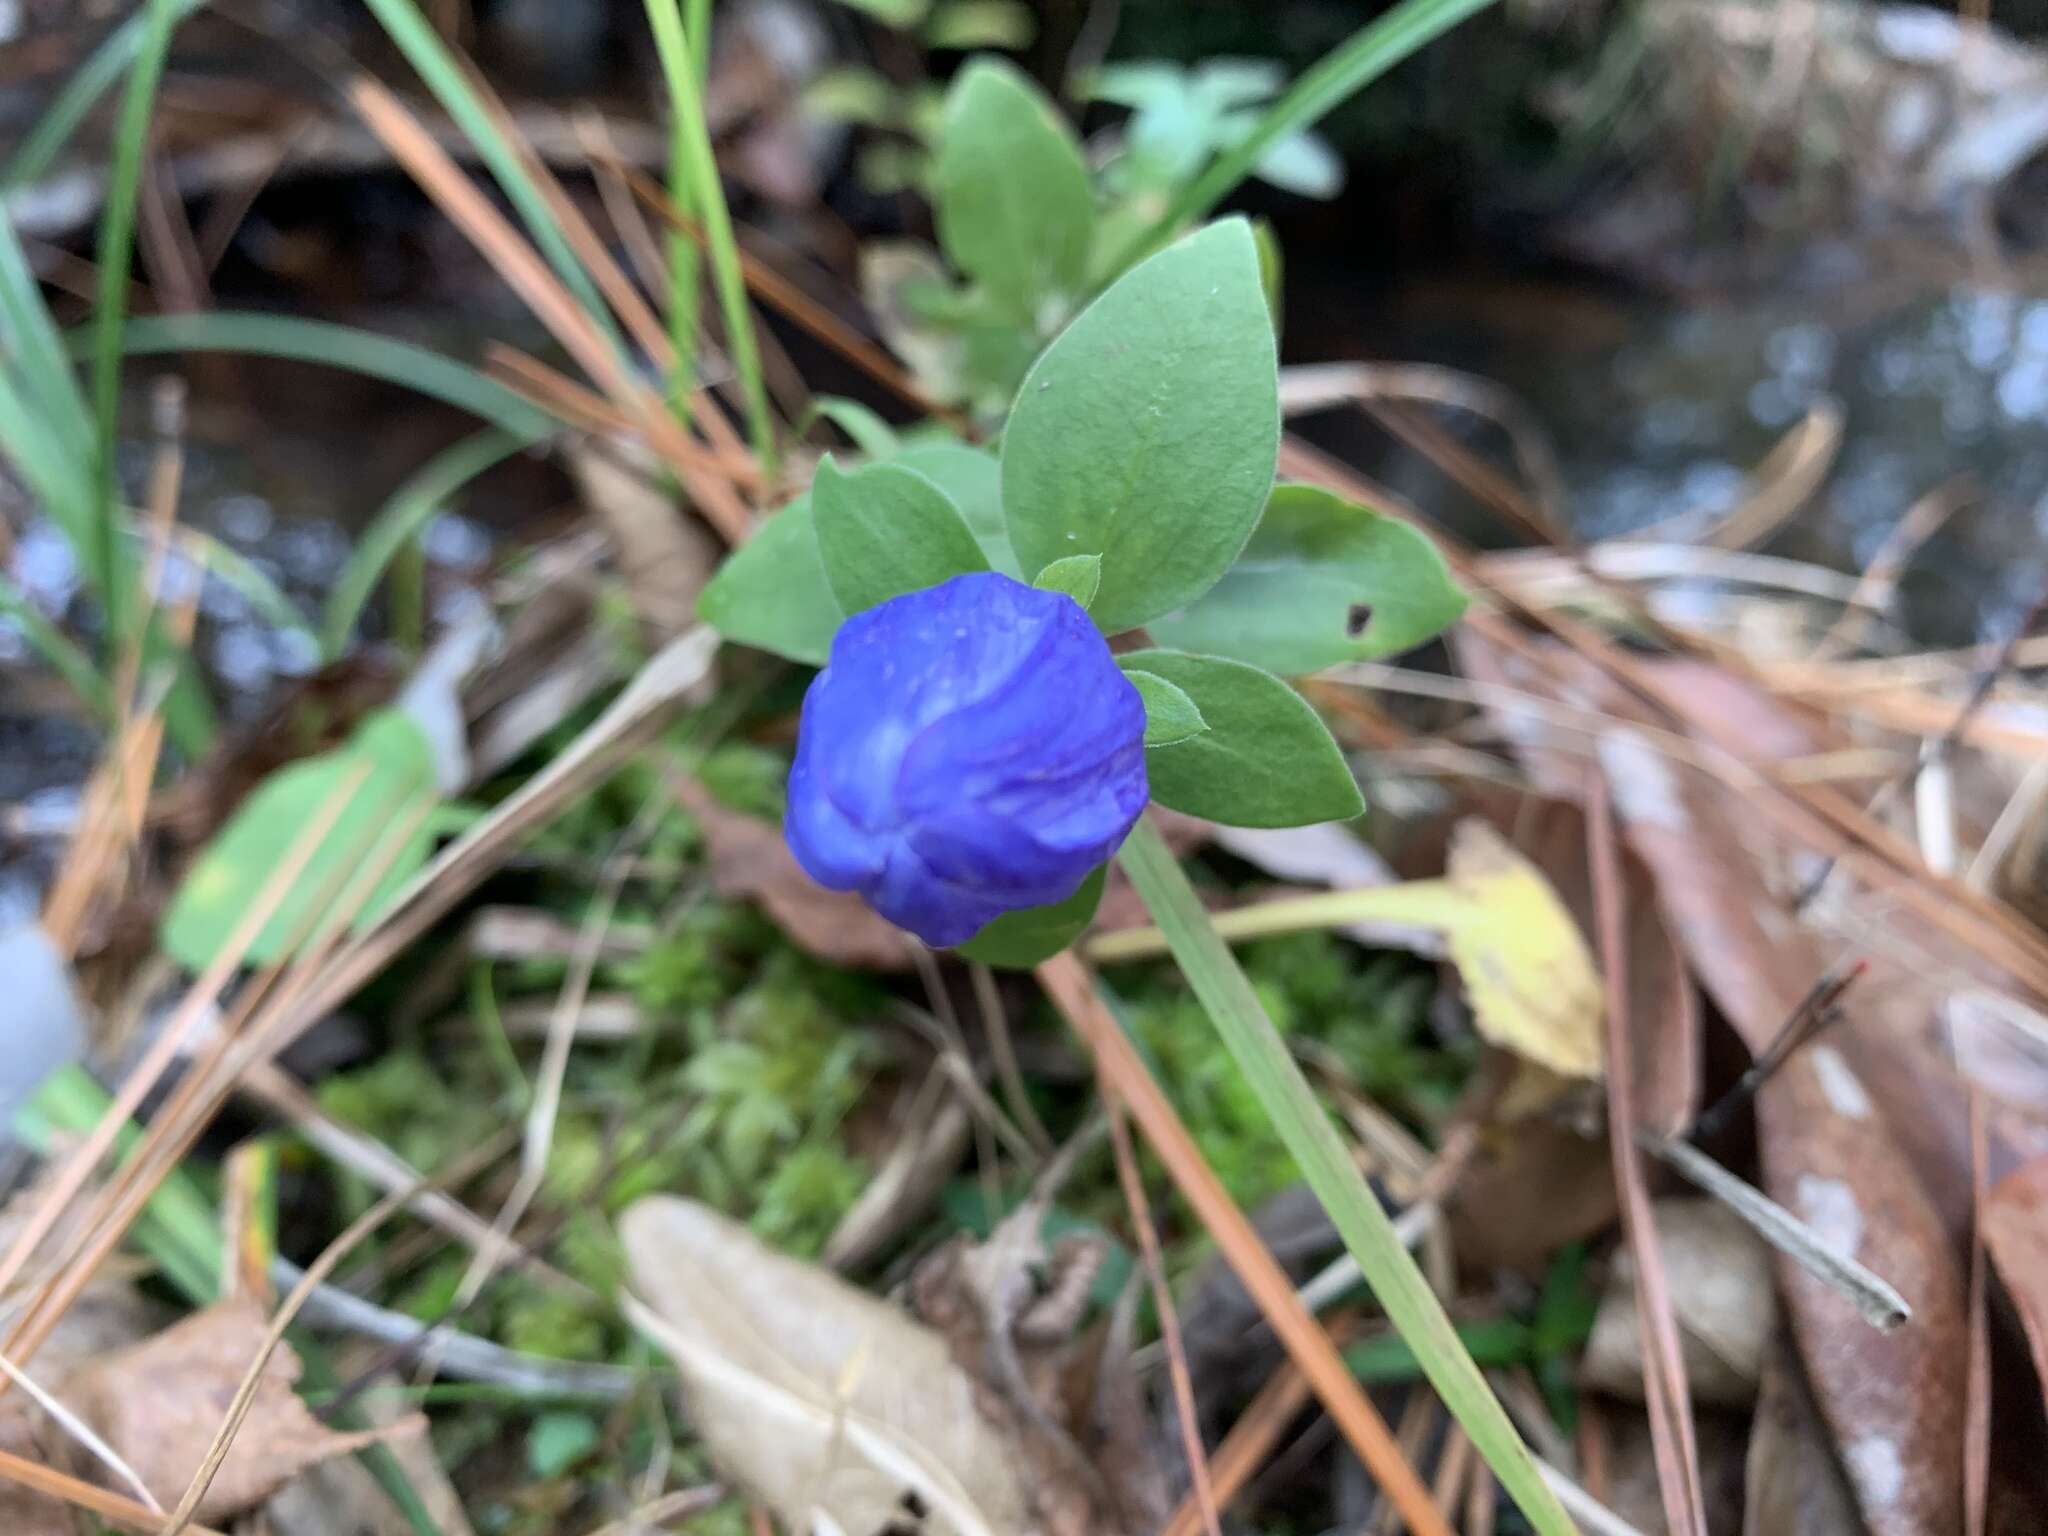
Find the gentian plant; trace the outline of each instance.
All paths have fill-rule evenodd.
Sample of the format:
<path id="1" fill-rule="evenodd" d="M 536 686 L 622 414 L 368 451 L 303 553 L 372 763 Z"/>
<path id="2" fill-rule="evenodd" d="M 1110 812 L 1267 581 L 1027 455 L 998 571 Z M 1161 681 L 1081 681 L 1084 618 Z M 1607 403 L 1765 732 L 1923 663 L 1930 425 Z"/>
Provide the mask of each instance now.
<path id="1" fill-rule="evenodd" d="M 1144 807 L 1146 800 L 1219 823 L 1275 828 L 1351 818 L 1365 807 L 1349 766 L 1316 712 L 1284 679 L 1416 646 L 1455 619 L 1464 600 L 1432 546 L 1414 529 L 1314 487 L 1274 483 L 1281 425 L 1267 253 L 1242 218 L 1208 224 L 1124 269 L 1115 232 L 1098 229 L 1092 192 L 1069 133 L 1011 71 L 976 64 L 955 81 L 934 190 L 941 239 L 960 279 L 945 279 L 954 357 L 974 364 L 964 398 L 1000 443 L 994 452 L 927 427 L 901 437 L 859 410 L 835 416 L 863 450 L 857 461 L 822 460 L 811 484 L 732 555 L 703 594 L 699 612 L 727 638 L 821 668 L 806 697 L 785 822 L 793 853 L 821 884 L 854 892 L 925 941 L 995 965 L 1034 966 L 1069 945 L 1091 919 L 1113 856 L 1159 923 L 1194 993 L 1403 1339 L 1536 1532 L 1561 1536 L 1573 1527 L 1383 1210 Z M 1354 50 L 1302 81 L 1302 103 L 1396 48 L 1368 28 Z"/>
<path id="2" fill-rule="evenodd" d="M 1136 267 L 1073 320 L 1028 371 L 1007 420 L 999 457 L 952 440 L 920 440 L 853 468 L 824 459 L 809 493 L 782 510 L 728 562 L 704 596 L 704 614 L 729 637 L 824 667 L 807 694 L 789 796 L 788 839 L 801 864 L 825 886 L 858 891 L 886 916 L 931 943 L 999 964 L 1032 965 L 1070 942 L 1091 918 L 1104 872 L 1147 800 L 1217 822 L 1270 828 L 1349 818 L 1364 808 L 1351 772 L 1320 718 L 1281 677 L 1414 646 L 1457 616 L 1463 600 L 1432 547 L 1413 529 L 1312 487 L 1274 484 L 1279 428 L 1275 343 L 1252 232 L 1234 218 L 1195 232 Z"/>

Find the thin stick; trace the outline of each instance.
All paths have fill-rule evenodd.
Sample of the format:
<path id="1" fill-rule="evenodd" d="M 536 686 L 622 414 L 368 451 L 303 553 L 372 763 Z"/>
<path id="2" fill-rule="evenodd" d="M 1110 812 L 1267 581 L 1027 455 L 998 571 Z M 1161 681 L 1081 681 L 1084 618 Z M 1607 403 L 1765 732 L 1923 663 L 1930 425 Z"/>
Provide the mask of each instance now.
<path id="1" fill-rule="evenodd" d="M 1701 1143 L 1714 1139 L 1800 1048 L 1818 1038 L 1844 1015 L 1838 1005 L 1845 991 L 1868 970 L 1868 959 L 1859 959 L 1847 965 L 1832 967 L 1821 975 L 1800 1001 L 1768 1048 L 1722 1096 L 1700 1113 L 1686 1139 Z"/>
<path id="2" fill-rule="evenodd" d="M 1062 953 L 1038 967 L 1038 976 L 1061 1013 L 1095 1056 L 1098 1068 L 1128 1106 L 1159 1157 L 1363 1463 L 1421 1536 L 1451 1536 L 1450 1526 L 1412 1466 L 1402 1456 L 1387 1425 L 1346 1365 L 1329 1337 L 1296 1296 L 1292 1283 L 1202 1156 L 1195 1142 L 1070 953 Z"/>
<path id="3" fill-rule="evenodd" d="M 1912 1309 L 1896 1289 L 1872 1271 L 1823 1242 L 1803 1221 L 1687 1142 L 1657 1136 L 1646 1130 L 1636 1131 L 1638 1143 L 1730 1209 L 1766 1241 L 1849 1300 L 1871 1325 L 1887 1332 L 1910 1320 Z"/>
<path id="4" fill-rule="evenodd" d="M 1171 1292 L 1166 1279 L 1160 1247 L 1127 1126 L 1122 1102 L 1107 1075 L 1099 1075 L 1098 1083 L 1107 1110 L 1109 1133 L 1119 1178 L 1132 1219 L 1160 1327 L 1193 1494 L 1207 1536 L 1221 1536 L 1219 1518 L 1198 1419 L 1189 1368 Z"/>

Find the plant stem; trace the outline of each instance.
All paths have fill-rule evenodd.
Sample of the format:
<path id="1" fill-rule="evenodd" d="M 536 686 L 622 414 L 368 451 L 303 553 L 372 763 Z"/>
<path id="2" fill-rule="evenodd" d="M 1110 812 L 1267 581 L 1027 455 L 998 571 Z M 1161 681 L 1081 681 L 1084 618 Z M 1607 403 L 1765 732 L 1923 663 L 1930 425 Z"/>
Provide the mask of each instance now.
<path id="1" fill-rule="evenodd" d="M 1182 225 L 1206 216 L 1238 187 L 1274 143 L 1317 122 L 1340 104 L 1456 24 L 1490 4 L 1493 0 L 1405 0 L 1367 25 L 1305 72 L 1278 101 L 1269 106 L 1250 135 L 1219 157 L 1172 201 L 1167 209 L 1110 270 L 1118 275 L 1170 238 Z"/>
<path id="2" fill-rule="evenodd" d="M 724 196 L 703 105 L 703 91 L 677 0 L 644 0 L 671 100 L 676 145 L 687 184 L 688 208 L 703 224 L 712 272 L 735 371 L 739 377 L 747 412 L 751 445 L 764 473 L 771 475 L 776 461 L 775 433 L 734 230 Z"/>
<path id="3" fill-rule="evenodd" d="M 1182 969 L 1245 1077 L 1403 1339 L 1413 1351 L 1430 1381 L 1525 1516 L 1542 1536 L 1571 1536 L 1574 1528 L 1361 1174 L 1226 944 L 1216 933 L 1186 876 L 1155 826 L 1142 817 L 1119 855 L 1121 865 L 1165 934 Z"/>

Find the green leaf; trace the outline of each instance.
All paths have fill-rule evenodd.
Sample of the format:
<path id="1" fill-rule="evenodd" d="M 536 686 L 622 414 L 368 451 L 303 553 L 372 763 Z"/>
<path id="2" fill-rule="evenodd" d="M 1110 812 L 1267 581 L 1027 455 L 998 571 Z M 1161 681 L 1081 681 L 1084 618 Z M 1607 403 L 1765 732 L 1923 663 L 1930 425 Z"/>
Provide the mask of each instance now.
<path id="1" fill-rule="evenodd" d="M 1147 747 L 1147 768 L 1152 798 L 1173 809 L 1233 826 L 1284 827 L 1346 819 L 1362 813 L 1364 806 L 1357 785 L 1322 720 L 1301 696 L 1273 675 L 1236 661 L 1154 648 L 1118 658 L 1125 671 L 1156 674 L 1186 692 L 1208 725 L 1206 732 L 1169 746 Z"/>
<path id="2" fill-rule="evenodd" d="M 561 1476 L 592 1455 L 600 1446 L 602 1438 L 598 1425 L 586 1414 L 565 1410 L 545 1413 L 534 1420 L 527 1435 L 527 1461 L 530 1472 L 538 1479 L 550 1480 Z"/>
<path id="3" fill-rule="evenodd" d="M 931 479 L 898 463 L 882 463 L 842 473 L 829 454 L 819 464 L 812 486 L 812 518 L 827 579 L 842 611 L 855 614 L 901 594 L 933 586 L 956 575 L 990 568 L 977 541 L 951 498 Z"/>
<path id="4" fill-rule="evenodd" d="M 1291 677 L 1336 664 L 1407 651 L 1436 635 L 1460 616 L 1466 600 L 1434 546 L 1421 531 L 1315 486 L 1284 484 L 1276 487 L 1242 557 L 1207 594 L 1183 611 L 1152 622 L 1151 636 L 1174 648 L 1224 656 Z"/>
<path id="5" fill-rule="evenodd" d="M 1040 589 L 1061 592 L 1072 598 L 1085 609 L 1093 602 L 1100 583 L 1100 559 L 1093 555 L 1074 555 L 1052 562 L 1040 571 L 1032 584 Z"/>
<path id="6" fill-rule="evenodd" d="M 1199 707 L 1185 690 L 1155 673 L 1136 668 L 1127 668 L 1124 673 L 1138 690 L 1144 702 L 1146 714 L 1144 744 L 1147 749 L 1174 745 L 1204 733 L 1210 728 Z"/>
<path id="7" fill-rule="evenodd" d="M 899 451 L 900 444 L 894 429 L 874 410 L 858 401 L 838 396 L 819 396 L 814 398 L 804 426 L 808 427 L 810 420 L 820 418 L 830 421 L 862 452 L 878 459 L 891 457 Z"/>
<path id="8" fill-rule="evenodd" d="M 1029 46 L 1037 33 L 1036 21 L 1029 7 L 1016 0 L 949 0 L 929 19 L 922 34 L 928 48 L 966 51 L 981 48 L 1019 50 Z"/>
<path id="9" fill-rule="evenodd" d="M 892 126 L 897 119 L 897 90 L 883 75 L 863 65 L 843 65 L 823 72 L 804 89 L 800 98 L 805 111 L 820 119 L 876 127 Z"/>
<path id="10" fill-rule="evenodd" d="M 939 140 L 934 193 L 936 220 L 942 244 L 956 266 L 987 288 L 1018 320 L 1033 321 L 1047 300 L 1078 292 L 1084 280 L 1095 215 L 1093 193 L 1077 139 L 1047 97 L 1013 65 L 986 56 L 970 62 L 950 87 Z"/>
<path id="11" fill-rule="evenodd" d="M 1250 228 L 1235 218 L 1195 233 L 1133 269 L 1076 319 L 1026 375 L 1004 435 L 1001 490 L 1012 544 L 1026 570 L 1078 553 L 1102 556 L 1102 583 L 1092 612 L 1103 629 L 1114 634 L 1185 606 L 1214 584 L 1245 546 L 1271 489 L 1279 432 L 1275 345 Z"/>
<path id="12" fill-rule="evenodd" d="M 296 762 L 274 773 L 253 791 L 193 865 L 173 898 L 161 935 L 164 950 L 190 971 L 202 971 L 228 942 L 311 825 L 332 819 L 247 952 L 247 964 L 264 965 L 283 959 L 317 934 L 339 911 L 354 910 L 358 927 L 373 918 L 425 861 L 431 840 L 419 815 L 439 800 L 431 747 L 417 724 L 397 710 L 369 714 L 343 748 Z M 361 889 L 362 871 L 389 860 L 369 891 Z M 406 837 L 394 858 L 387 842 L 392 834 Z"/>
<path id="13" fill-rule="evenodd" d="M 1106 863 L 1087 876 L 1072 896 L 1060 902 L 1008 913 L 987 925 L 971 939 L 954 949 L 962 957 L 1000 968 L 1021 969 L 1032 967 L 1068 946 L 1092 921 L 1104 888 L 1107 870 Z"/>
<path id="14" fill-rule="evenodd" d="M 399 554 L 462 487 L 525 446 L 523 439 L 487 428 L 443 450 L 420 469 L 390 497 L 363 534 L 331 590 L 324 609 L 321 633 L 323 659 L 337 661 L 347 648 L 356 625 L 379 581 Z"/>
<path id="15" fill-rule="evenodd" d="M 964 518 L 992 568 L 1021 581 L 1024 576 L 1010 543 L 1001 504 L 1001 475 L 999 461 L 989 452 L 955 440 L 940 439 L 908 444 L 889 461 L 918 472 L 942 488 Z"/>
<path id="16" fill-rule="evenodd" d="M 831 640 L 845 616 L 828 582 L 813 525 L 810 494 L 805 492 L 768 518 L 749 540 L 730 553 L 698 598 L 697 614 L 728 641 L 757 648 L 808 665 L 822 667 L 828 660 Z"/>

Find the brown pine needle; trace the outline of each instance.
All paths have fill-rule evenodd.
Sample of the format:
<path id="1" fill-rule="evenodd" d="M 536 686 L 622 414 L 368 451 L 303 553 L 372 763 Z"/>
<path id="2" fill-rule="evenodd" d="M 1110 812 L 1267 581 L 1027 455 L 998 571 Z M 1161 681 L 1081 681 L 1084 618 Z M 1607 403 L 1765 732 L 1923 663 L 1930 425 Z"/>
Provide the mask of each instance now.
<path id="1" fill-rule="evenodd" d="M 1610 1150 L 1627 1240 L 1633 1256 L 1634 1291 L 1642 1328 L 1645 1396 L 1666 1526 L 1673 1536 L 1707 1536 L 1705 1503 L 1689 1389 L 1680 1337 L 1645 1177 L 1634 1138 L 1634 1083 L 1627 943 L 1619 852 L 1607 783 L 1597 768 L 1590 770 L 1586 793 L 1588 845 L 1606 996 L 1606 1087 Z"/>
<path id="2" fill-rule="evenodd" d="M 1086 971 L 1072 954 L 1066 951 L 1037 967 L 1037 975 L 1056 1006 L 1095 1057 L 1098 1069 L 1131 1110 L 1144 1134 L 1293 1359 L 1361 1461 L 1418 1536 L 1451 1536 L 1451 1527 L 1326 1332 L 1299 1299 L 1290 1280 L 1203 1157 L 1177 1113 L 1095 991 Z"/>
<path id="3" fill-rule="evenodd" d="M 14 1454 L 0 1450 L 0 1478 L 81 1508 L 105 1521 L 153 1536 L 161 1529 L 164 1518 L 160 1511 Z M 223 1536 L 220 1532 L 209 1527 L 187 1525 L 186 1536 Z"/>
<path id="4" fill-rule="evenodd" d="M 1158 1319 L 1191 1483 L 1191 1492 L 1208 1536 L 1221 1536 L 1219 1520 L 1177 1313 L 1165 1274 L 1158 1237 L 1150 1212 L 1121 1100 L 1106 1076 L 1098 1076 L 1099 1087 L 1107 1112 L 1109 1134 L 1120 1183 L 1130 1212 Z"/>

